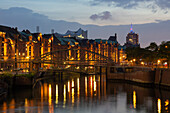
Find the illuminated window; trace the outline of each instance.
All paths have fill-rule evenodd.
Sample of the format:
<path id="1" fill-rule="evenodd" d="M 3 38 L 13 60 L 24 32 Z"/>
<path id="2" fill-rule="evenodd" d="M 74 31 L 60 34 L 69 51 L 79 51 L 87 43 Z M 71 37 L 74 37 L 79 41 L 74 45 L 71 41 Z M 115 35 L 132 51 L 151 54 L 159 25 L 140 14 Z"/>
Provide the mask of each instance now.
<path id="1" fill-rule="evenodd" d="M 49 43 L 51 43 L 51 39 L 49 39 Z"/>
<path id="2" fill-rule="evenodd" d="M 80 38 L 84 38 L 82 35 L 82 34 L 76 37 Z"/>
<path id="3" fill-rule="evenodd" d="M 40 41 L 40 36 L 38 36 L 38 41 Z"/>
<path id="4" fill-rule="evenodd" d="M 128 40 L 133 43 L 133 40 L 131 39 Z"/>

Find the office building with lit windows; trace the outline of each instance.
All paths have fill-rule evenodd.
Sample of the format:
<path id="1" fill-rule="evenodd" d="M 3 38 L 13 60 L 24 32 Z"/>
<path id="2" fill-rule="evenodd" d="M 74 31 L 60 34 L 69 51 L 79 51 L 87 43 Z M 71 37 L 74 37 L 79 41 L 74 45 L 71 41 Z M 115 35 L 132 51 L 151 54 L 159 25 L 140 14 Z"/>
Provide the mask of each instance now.
<path id="1" fill-rule="evenodd" d="M 126 37 L 126 41 L 125 46 L 128 47 L 140 47 L 139 40 L 139 35 L 134 32 L 132 27 L 132 23 L 131 25 L 131 28 L 129 33 L 128 33 Z"/>

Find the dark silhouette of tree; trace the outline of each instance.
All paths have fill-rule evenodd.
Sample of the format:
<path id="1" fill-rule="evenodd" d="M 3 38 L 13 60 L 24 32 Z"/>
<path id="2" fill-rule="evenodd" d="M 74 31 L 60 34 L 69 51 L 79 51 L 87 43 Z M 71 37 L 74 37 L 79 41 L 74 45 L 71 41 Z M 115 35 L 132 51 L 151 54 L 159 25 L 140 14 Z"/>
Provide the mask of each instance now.
<path id="1" fill-rule="evenodd" d="M 136 59 L 136 61 L 137 65 L 140 61 L 143 61 L 147 63 L 148 64 L 153 65 L 155 62 L 156 64 L 158 59 L 163 59 L 161 60 L 167 61 L 168 65 L 169 68 L 170 64 L 170 41 L 165 42 L 164 40 L 159 46 L 154 42 L 151 42 L 149 46 L 145 48 L 136 47 L 132 47 L 126 48 L 127 60 L 131 61 L 130 60 Z"/>
<path id="2" fill-rule="evenodd" d="M 169 67 L 170 61 L 170 41 L 166 41 L 168 42 L 162 42 L 159 47 L 159 57 L 166 60 L 168 64 L 168 68 Z"/>

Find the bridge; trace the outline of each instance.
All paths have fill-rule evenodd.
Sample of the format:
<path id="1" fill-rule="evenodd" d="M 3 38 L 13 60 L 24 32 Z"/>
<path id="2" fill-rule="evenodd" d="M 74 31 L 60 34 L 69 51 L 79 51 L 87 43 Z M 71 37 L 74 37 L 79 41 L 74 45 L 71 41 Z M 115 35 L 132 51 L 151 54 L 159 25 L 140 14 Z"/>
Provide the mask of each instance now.
<path id="1" fill-rule="evenodd" d="M 96 53 L 98 52 L 91 51 L 84 49 L 75 49 L 71 48 L 73 49 L 62 49 L 45 53 L 41 55 L 38 57 L 26 59 L 19 59 L 3 61 L 0 61 L 0 63 L 17 64 L 17 67 L 20 68 L 25 68 L 29 70 L 29 72 L 37 71 L 38 72 L 42 70 L 51 69 L 55 70 L 56 71 L 68 71 L 81 73 L 92 74 L 98 73 L 100 69 L 99 67 L 107 66 L 108 63 L 114 63 L 114 61 L 110 58 L 106 56 L 108 56 L 108 52 Z"/>
<path id="2" fill-rule="evenodd" d="M 38 58 L 32 61 L 33 65 L 37 65 L 37 67 L 42 67 L 45 65 L 49 65 L 55 70 L 59 71 L 59 70 L 63 71 L 67 71 L 83 73 L 96 73 L 98 69 L 98 67 L 103 66 L 107 66 L 107 63 L 111 63 L 114 61 L 112 60 L 103 54 L 90 51 L 82 49 L 61 49 L 63 50 L 59 50 L 46 53 L 42 55 Z M 37 69 L 38 72 L 39 70 L 39 68 L 35 68 Z"/>

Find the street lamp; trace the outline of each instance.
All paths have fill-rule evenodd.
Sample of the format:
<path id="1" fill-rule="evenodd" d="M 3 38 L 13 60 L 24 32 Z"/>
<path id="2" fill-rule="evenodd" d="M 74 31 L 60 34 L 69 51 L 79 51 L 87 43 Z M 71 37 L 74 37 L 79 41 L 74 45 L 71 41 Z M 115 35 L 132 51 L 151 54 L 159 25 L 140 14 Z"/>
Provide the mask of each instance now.
<path id="1" fill-rule="evenodd" d="M 159 60 L 157 62 L 159 65 L 161 61 Z"/>
<path id="2" fill-rule="evenodd" d="M 159 60 L 157 60 L 157 65 L 159 65 L 161 61 Z"/>

